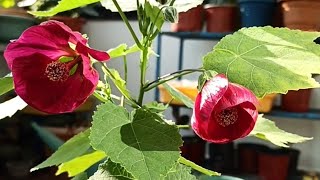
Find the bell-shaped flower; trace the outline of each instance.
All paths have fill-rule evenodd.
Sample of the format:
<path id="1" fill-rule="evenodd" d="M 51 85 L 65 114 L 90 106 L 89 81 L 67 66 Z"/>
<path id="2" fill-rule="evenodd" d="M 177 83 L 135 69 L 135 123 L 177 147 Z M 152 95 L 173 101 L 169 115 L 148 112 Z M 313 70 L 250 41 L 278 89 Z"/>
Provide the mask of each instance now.
<path id="1" fill-rule="evenodd" d="M 256 108 L 257 100 L 254 94 L 249 90 L 237 84 L 231 83 L 228 80 L 224 75 L 220 74 L 206 82 L 203 88 L 196 98 L 195 104 L 191 121 L 192 127 L 196 134 L 200 136 L 204 140 L 215 143 L 225 143 L 233 141 L 233 140 L 247 136 L 253 129 L 258 116 L 258 112 Z"/>
<path id="2" fill-rule="evenodd" d="M 13 75 L 15 91 L 25 102 L 34 108 L 43 112 L 55 114 L 56 113 L 72 112 L 76 108 L 82 104 L 93 92 L 98 82 L 99 77 L 97 72 L 91 65 L 91 58 L 100 61 L 104 61 L 110 59 L 109 55 L 105 52 L 94 50 L 87 46 L 87 39 L 83 37 L 79 32 L 74 32 L 68 27 L 62 23 L 57 21 L 48 21 L 39 25 L 31 27 L 24 31 L 18 39 L 11 42 L 7 47 L 4 53 L 8 66 L 11 70 Z"/>

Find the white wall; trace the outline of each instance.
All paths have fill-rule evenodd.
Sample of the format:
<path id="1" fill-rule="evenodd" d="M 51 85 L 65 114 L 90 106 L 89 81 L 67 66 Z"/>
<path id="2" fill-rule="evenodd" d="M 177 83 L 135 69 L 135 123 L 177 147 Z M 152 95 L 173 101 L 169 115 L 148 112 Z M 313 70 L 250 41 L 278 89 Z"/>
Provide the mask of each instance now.
<path id="1" fill-rule="evenodd" d="M 301 169 L 314 170 L 320 171 L 320 154 L 318 153 L 320 148 L 320 121 L 297 119 L 292 119 L 272 118 L 277 124 L 280 127 L 287 131 L 310 137 L 314 137 L 314 140 L 305 143 L 293 145 L 293 147 L 301 150 L 300 164 L 299 165 Z M 133 41 L 128 32 L 124 24 L 120 21 L 88 21 L 85 27 L 84 32 L 88 34 L 89 39 L 89 43 L 92 47 L 103 50 L 106 50 L 110 48 L 115 47 L 121 43 L 127 43 L 128 45 L 132 45 Z M 184 68 L 193 68 L 201 66 L 201 57 L 211 50 L 216 43 L 213 41 L 188 41 L 185 43 Z M 162 42 L 162 63 L 161 61 L 162 68 L 161 75 L 175 71 L 177 69 L 178 59 L 178 53 L 179 43 L 176 39 L 169 37 L 163 37 Z M 138 94 L 138 89 L 139 75 L 138 68 L 139 56 L 136 54 L 128 56 L 129 70 L 128 88 L 135 94 Z M 154 57 L 150 59 L 148 71 L 147 79 L 154 80 L 156 59 Z M 314 90 L 312 96 L 311 107 L 320 108 L 320 104 L 319 100 L 320 94 L 320 90 Z M 122 69 L 122 63 L 121 59 L 114 59 L 108 63 L 109 66 L 118 69 L 120 72 Z M 154 100 L 154 91 L 146 94 L 145 101 L 146 102 Z M 254 141 L 263 142 L 252 138 L 248 138 L 240 141 Z M 170 31 L 170 25 L 165 23 L 164 31 Z M 186 78 L 193 80 L 197 79 L 197 76 L 193 75 Z M 132 21 L 133 26 L 137 31 L 137 23 Z M 192 113 L 188 110 L 184 110 L 183 113 Z M 166 112 L 169 117 L 171 112 Z M 156 42 L 154 45 L 154 49 L 156 49 Z"/>

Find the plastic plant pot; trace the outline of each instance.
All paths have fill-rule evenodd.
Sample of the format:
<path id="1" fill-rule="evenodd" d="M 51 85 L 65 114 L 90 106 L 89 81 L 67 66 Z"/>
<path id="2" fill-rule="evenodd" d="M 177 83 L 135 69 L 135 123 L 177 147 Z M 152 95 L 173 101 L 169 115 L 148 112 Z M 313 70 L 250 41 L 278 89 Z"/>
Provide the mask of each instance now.
<path id="1" fill-rule="evenodd" d="M 203 7 L 204 6 L 200 5 L 196 7 L 191 9 L 186 12 L 183 12 L 179 13 L 179 18 L 178 23 L 173 23 L 171 26 L 171 31 L 176 32 L 200 32 L 202 31 L 203 23 Z"/>
<path id="2" fill-rule="evenodd" d="M 242 27 L 262 26 L 271 25 L 273 21 L 273 17 L 276 7 L 276 0 L 238 0 L 239 4 L 241 16 L 241 21 Z"/>
<path id="3" fill-rule="evenodd" d="M 281 108 L 286 111 L 293 112 L 307 112 L 309 109 L 309 105 L 311 94 L 311 89 L 301 89 L 297 91 L 288 91 L 288 93 L 284 95 L 282 95 L 281 104 Z"/>
<path id="4" fill-rule="evenodd" d="M 234 5 L 207 5 L 205 6 L 206 26 L 207 32 L 232 32 L 236 30 L 237 26 L 237 12 L 238 14 L 237 7 Z"/>
<path id="5" fill-rule="evenodd" d="M 281 3 L 281 10 L 283 18 L 283 25 L 289 28 L 293 29 L 297 29 L 309 31 L 319 31 L 320 29 L 320 1 L 314 0 L 283 0 L 279 3 Z"/>

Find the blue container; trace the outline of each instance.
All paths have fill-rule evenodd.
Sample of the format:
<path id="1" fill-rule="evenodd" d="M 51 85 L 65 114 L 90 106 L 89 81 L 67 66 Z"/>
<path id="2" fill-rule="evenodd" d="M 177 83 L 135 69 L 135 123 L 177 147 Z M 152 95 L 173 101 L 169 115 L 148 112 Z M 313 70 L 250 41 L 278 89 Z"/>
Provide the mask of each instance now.
<path id="1" fill-rule="evenodd" d="M 238 0 L 240 8 L 241 17 L 241 21 L 242 27 L 262 26 L 271 25 L 273 20 L 273 16 L 275 11 L 276 5 L 276 0 Z"/>

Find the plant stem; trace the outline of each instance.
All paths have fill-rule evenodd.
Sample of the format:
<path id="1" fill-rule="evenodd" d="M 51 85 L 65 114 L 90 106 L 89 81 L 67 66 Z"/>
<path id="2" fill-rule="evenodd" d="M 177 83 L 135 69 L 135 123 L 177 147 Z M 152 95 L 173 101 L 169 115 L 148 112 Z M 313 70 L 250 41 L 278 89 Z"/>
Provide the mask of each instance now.
<path id="1" fill-rule="evenodd" d="M 221 174 L 217 172 L 212 171 L 204 168 L 198 165 L 193 162 L 188 160 L 183 157 L 180 157 L 178 160 L 180 163 L 190 167 L 204 174 L 211 176 L 220 176 Z"/>
<path id="2" fill-rule="evenodd" d="M 149 47 L 147 43 L 148 42 L 146 42 L 145 46 L 142 51 L 142 54 L 140 66 L 140 89 L 139 93 L 138 104 L 141 106 L 143 102 L 144 93 L 145 91 L 144 92 L 144 87 L 146 72 L 148 57 L 148 49 L 149 51 L 148 47 Z M 149 40 L 145 40 L 147 41 Z"/>
<path id="3" fill-rule="evenodd" d="M 124 66 L 124 79 L 126 83 L 127 81 L 128 72 L 127 63 L 127 59 L 126 55 L 123 56 Z"/>
<path id="4" fill-rule="evenodd" d="M 178 125 L 176 126 L 180 129 L 190 129 L 192 127 L 189 125 Z"/>
<path id="5" fill-rule="evenodd" d="M 185 70 L 176 71 L 176 72 L 165 75 L 152 82 L 148 83 L 144 88 L 145 93 L 146 92 L 158 86 L 159 85 L 176 78 L 189 74 L 196 72 L 202 72 L 205 70 L 201 69 L 183 69 Z"/>
<path id="6" fill-rule="evenodd" d="M 117 0 L 112 0 L 118 11 L 122 19 L 125 23 L 131 34 L 135 42 L 140 49 L 142 49 L 142 46 L 133 29 L 128 20 L 126 16 L 123 12 L 118 3 Z"/>

